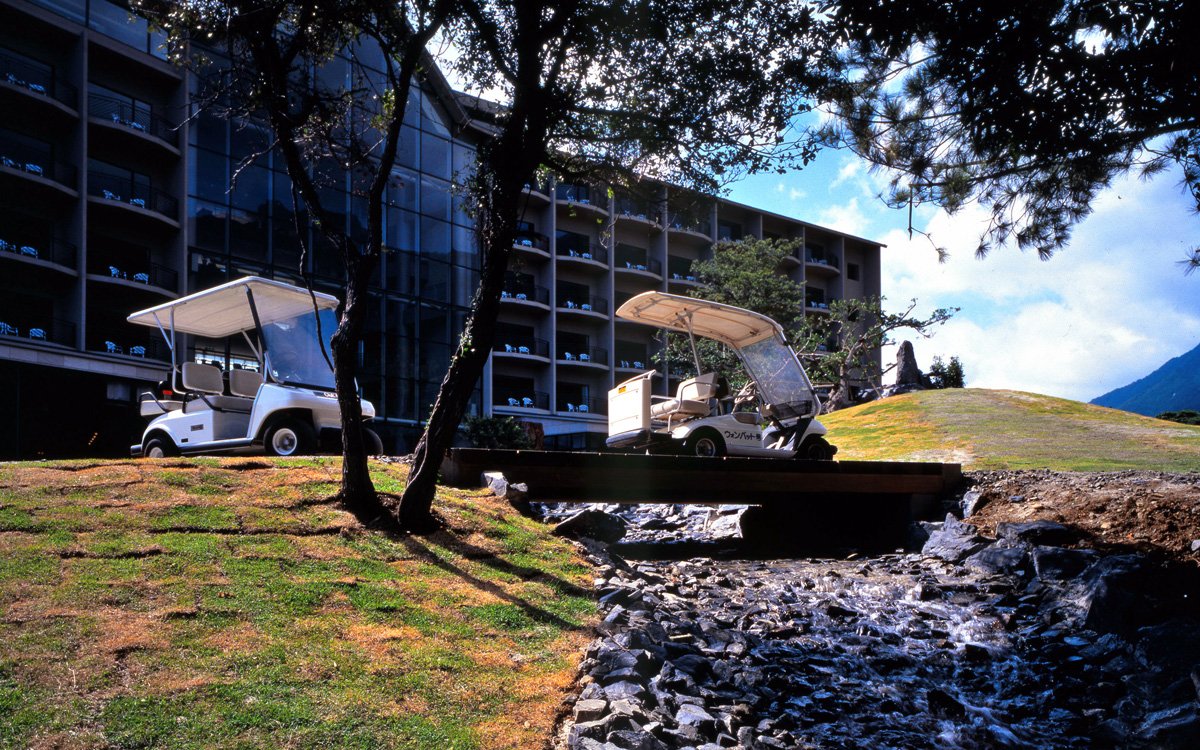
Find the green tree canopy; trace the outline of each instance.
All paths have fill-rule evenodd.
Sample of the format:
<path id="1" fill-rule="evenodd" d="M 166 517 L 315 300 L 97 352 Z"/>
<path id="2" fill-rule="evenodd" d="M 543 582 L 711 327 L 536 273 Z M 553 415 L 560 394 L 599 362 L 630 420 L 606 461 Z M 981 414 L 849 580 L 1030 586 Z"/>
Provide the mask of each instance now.
<path id="1" fill-rule="evenodd" d="M 999 2 L 947 0 L 838 0 L 832 10 L 847 43 L 846 75 L 830 96 L 838 120 L 820 133 L 820 142 L 850 149 L 891 174 L 890 202 L 897 206 L 935 205 L 952 212 L 973 200 L 990 209 L 990 223 L 976 248 L 979 255 L 1009 240 L 1046 258 L 1069 240 L 1071 226 L 1090 213 L 1095 196 L 1116 178 L 1131 171 L 1153 174 L 1174 166 L 1200 208 L 1200 61 L 1190 48 L 1200 21 L 1200 9 L 1192 0 Z M 1200 252 L 1193 250 L 1186 263 L 1200 264 Z"/>

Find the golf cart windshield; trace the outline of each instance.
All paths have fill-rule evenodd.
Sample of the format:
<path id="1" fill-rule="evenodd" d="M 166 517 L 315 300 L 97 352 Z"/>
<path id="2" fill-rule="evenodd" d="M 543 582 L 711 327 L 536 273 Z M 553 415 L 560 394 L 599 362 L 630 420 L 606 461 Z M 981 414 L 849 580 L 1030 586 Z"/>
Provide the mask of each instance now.
<path id="1" fill-rule="evenodd" d="M 744 347 L 738 350 L 746 369 L 757 385 L 761 400 L 772 416 L 781 419 L 811 415 L 814 411 L 812 388 L 804 371 L 791 350 L 778 336 L 773 336 Z"/>
<path id="2" fill-rule="evenodd" d="M 319 312 L 320 332 L 318 336 L 317 315 L 312 312 L 262 325 L 263 336 L 266 346 L 266 371 L 271 378 L 278 382 L 330 390 L 335 389 L 334 376 L 327 355 L 331 358 L 330 339 L 336 327 L 335 311 L 323 308 Z"/>

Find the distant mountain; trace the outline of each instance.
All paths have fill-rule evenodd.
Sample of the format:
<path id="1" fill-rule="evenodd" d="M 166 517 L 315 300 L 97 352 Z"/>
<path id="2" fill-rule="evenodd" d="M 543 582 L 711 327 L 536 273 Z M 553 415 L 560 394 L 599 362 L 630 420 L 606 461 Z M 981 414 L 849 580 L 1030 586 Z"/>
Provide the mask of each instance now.
<path id="1" fill-rule="evenodd" d="M 1116 389 L 1094 399 L 1090 403 L 1150 416 L 1154 416 L 1167 411 L 1188 410 L 1200 410 L 1200 345 L 1190 351 L 1167 362 L 1149 375 L 1130 384 Z"/>

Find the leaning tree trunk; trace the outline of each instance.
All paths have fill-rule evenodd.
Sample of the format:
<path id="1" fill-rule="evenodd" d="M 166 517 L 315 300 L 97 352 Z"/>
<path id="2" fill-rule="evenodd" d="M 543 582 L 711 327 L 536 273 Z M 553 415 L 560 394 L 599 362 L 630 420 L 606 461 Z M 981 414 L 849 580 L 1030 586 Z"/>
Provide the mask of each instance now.
<path id="1" fill-rule="evenodd" d="M 341 415 L 341 438 L 343 453 L 341 489 L 338 496 L 345 508 L 360 518 L 379 515 L 380 509 L 374 486 L 369 473 L 368 460 L 362 429 L 362 413 L 356 378 L 358 353 L 356 344 L 360 339 L 365 317 L 367 280 L 374 266 L 374 258 L 371 254 L 360 255 L 351 248 L 348 257 L 345 297 L 338 326 L 331 339 L 337 399 Z"/>
<path id="2" fill-rule="evenodd" d="M 491 175 L 505 175 L 504 182 L 480 180 L 497 186 L 481 198 L 481 210 L 477 222 L 484 251 L 481 278 L 472 306 L 472 312 L 442 383 L 424 432 L 416 447 L 412 468 L 400 502 L 399 521 L 404 528 L 415 531 L 431 529 L 435 523 L 431 510 L 442 458 L 452 443 L 474 388 L 490 355 L 494 341 L 508 259 L 516 233 L 516 223 L 526 172 L 501 154 L 505 149 L 497 148 L 492 153 L 493 159 L 508 163 L 502 166 L 487 164 Z"/>

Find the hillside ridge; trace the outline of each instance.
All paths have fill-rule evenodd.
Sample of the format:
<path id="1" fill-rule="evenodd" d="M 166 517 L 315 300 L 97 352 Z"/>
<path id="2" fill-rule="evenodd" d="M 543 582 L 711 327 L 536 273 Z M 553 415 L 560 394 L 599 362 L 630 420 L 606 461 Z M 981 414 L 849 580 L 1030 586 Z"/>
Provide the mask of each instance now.
<path id="1" fill-rule="evenodd" d="M 1200 344 L 1190 351 L 1171 359 L 1144 377 L 1092 399 L 1091 404 L 1152 416 L 1169 411 L 1190 410 L 1200 410 Z"/>
<path id="2" fill-rule="evenodd" d="M 838 460 L 947 461 L 961 463 L 967 469 L 1051 469 L 1067 471 L 1114 471 L 1119 470 L 1200 471 L 1200 428 L 1168 422 L 1109 408 L 1028 392 L 969 388 L 926 391 L 895 396 L 822 416 L 822 421 L 829 429 L 829 440 L 839 447 Z"/>

